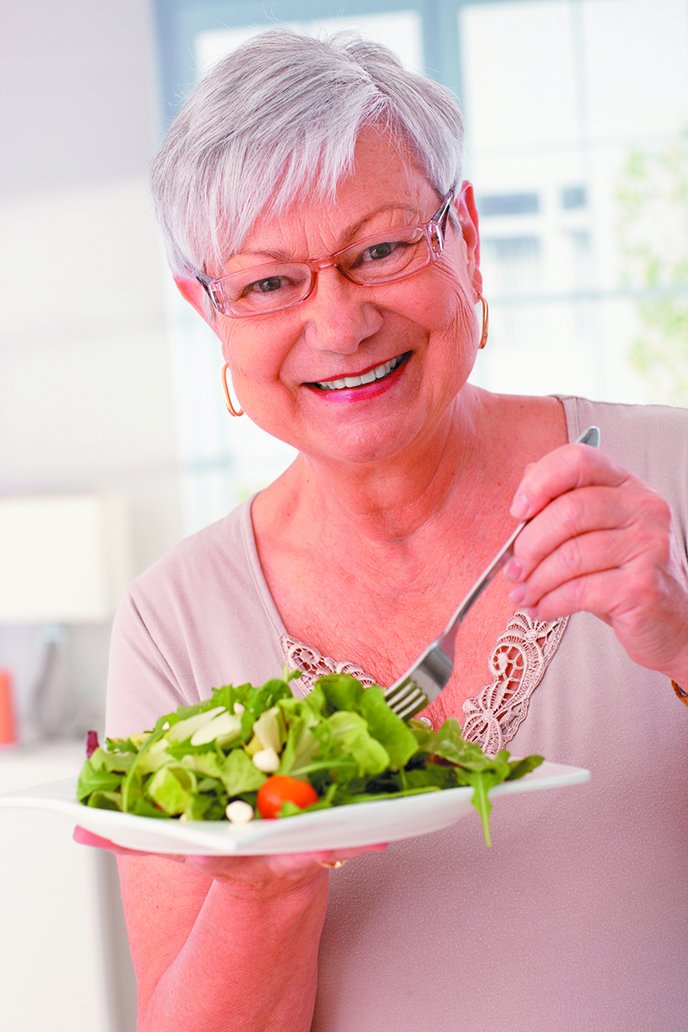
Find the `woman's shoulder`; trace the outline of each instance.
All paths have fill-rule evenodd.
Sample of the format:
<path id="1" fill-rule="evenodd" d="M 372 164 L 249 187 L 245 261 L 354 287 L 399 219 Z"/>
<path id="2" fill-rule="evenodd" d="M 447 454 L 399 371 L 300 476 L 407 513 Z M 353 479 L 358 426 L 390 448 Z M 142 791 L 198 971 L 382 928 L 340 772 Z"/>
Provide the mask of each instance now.
<path id="1" fill-rule="evenodd" d="M 596 401 L 580 397 L 559 395 L 559 399 L 565 408 L 569 431 L 569 439 L 574 439 L 587 425 L 594 424 L 600 427 L 601 435 L 600 448 L 616 462 L 640 476 L 684 514 L 688 514 L 688 436 L 688 409 L 657 404 L 638 404 Z"/>
<path id="2" fill-rule="evenodd" d="M 688 455 L 688 409 L 658 404 L 643 404 L 597 401 L 577 396 L 558 395 L 564 407 L 569 428 L 569 438 L 574 439 L 587 425 L 596 424 L 601 428 L 601 448 L 609 454 L 626 453 L 639 457 L 648 456 L 656 463 L 664 457 L 675 465 L 677 460 L 685 459 Z"/>
<path id="3" fill-rule="evenodd" d="M 261 572 L 253 534 L 249 501 L 222 519 L 184 539 L 133 581 L 118 606 L 113 626 L 108 693 L 108 734 L 123 734 L 130 727 L 148 727 L 162 713 L 207 697 L 211 686 L 231 681 L 260 683 L 275 674 L 282 661 L 278 642 L 283 630 Z"/>
<path id="4" fill-rule="evenodd" d="M 250 508 L 251 502 L 247 501 L 219 520 L 184 538 L 137 576 L 129 586 L 129 594 L 136 599 L 151 597 L 160 598 L 162 593 L 192 595 L 200 592 L 210 596 L 218 586 L 218 570 L 222 569 L 224 585 L 240 582 L 253 575 L 254 552 Z"/>
<path id="5" fill-rule="evenodd" d="M 662 404 L 645 404 L 599 401 L 579 396 L 569 395 L 556 395 L 565 408 L 570 427 L 575 428 L 578 424 L 582 430 L 588 422 L 598 420 L 598 425 L 604 423 L 615 436 L 617 431 L 624 433 L 634 433 L 641 436 L 650 431 L 659 436 L 676 432 L 688 434 L 688 409 Z"/>

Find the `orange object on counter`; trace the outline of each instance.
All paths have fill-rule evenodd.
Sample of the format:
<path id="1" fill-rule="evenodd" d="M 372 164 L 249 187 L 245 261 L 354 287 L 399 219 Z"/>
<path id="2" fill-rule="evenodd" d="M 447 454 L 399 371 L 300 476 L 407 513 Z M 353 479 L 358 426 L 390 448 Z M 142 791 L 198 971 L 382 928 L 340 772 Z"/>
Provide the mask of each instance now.
<path id="1" fill-rule="evenodd" d="M 16 741 L 16 732 L 12 691 L 12 681 L 9 671 L 0 669 L 0 745 L 11 744 Z"/>

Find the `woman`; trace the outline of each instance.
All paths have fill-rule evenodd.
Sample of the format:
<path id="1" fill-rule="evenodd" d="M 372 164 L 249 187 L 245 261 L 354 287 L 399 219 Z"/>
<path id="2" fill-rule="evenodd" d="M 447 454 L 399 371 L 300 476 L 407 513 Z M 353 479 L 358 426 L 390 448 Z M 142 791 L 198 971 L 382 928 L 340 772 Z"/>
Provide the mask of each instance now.
<path id="1" fill-rule="evenodd" d="M 216 683 L 266 680 L 287 661 L 302 672 L 299 692 L 321 671 L 343 665 L 380 684 L 391 684 L 447 622 L 448 615 L 518 520 L 533 516 L 508 566 L 460 631 L 454 675 L 425 715 L 434 725 L 455 714 L 475 741 L 592 768 L 589 788 L 517 797 L 494 813 L 494 849 L 486 851 L 477 832 L 463 825 L 356 858 L 335 874 L 325 868 L 351 854 L 187 861 L 151 856 L 121 857 L 122 889 L 138 982 L 141 1029 L 361 1032 L 406 1029 L 532 1032 L 679 1032 L 688 1001 L 681 971 L 688 905 L 681 881 L 688 827 L 680 766 L 688 725 L 676 695 L 688 687 L 688 579 L 686 562 L 688 423 L 684 411 L 600 404 L 574 398 L 493 395 L 467 380 L 487 331 L 475 196 L 461 175 L 462 116 L 444 88 L 405 71 L 384 47 L 349 39 L 320 42 L 277 29 L 258 37 L 221 62 L 198 87 L 172 127 L 154 168 L 154 192 L 178 288 L 218 336 L 236 400 L 228 405 L 299 450 L 294 464 L 248 504 L 186 541 L 136 581 L 118 615 L 112 646 L 107 733 L 118 735 L 149 726 L 160 713 L 205 697 Z M 602 427 L 602 451 L 568 443 L 590 422 Z"/>

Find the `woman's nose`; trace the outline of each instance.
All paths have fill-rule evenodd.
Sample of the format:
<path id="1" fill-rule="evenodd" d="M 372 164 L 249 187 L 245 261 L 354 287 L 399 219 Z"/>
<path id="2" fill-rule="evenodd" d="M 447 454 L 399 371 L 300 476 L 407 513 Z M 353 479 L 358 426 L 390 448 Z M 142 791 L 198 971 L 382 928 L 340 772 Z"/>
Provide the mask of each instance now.
<path id="1" fill-rule="evenodd" d="M 307 342 L 312 347 L 344 354 L 354 353 L 363 341 L 378 331 L 383 323 L 383 315 L 374 303 L 369 288 L 348 281 L 334 266 L 319 270 L 313 292 L 304 304 L 304 313 L 307 318 L 304 330 Z"/>

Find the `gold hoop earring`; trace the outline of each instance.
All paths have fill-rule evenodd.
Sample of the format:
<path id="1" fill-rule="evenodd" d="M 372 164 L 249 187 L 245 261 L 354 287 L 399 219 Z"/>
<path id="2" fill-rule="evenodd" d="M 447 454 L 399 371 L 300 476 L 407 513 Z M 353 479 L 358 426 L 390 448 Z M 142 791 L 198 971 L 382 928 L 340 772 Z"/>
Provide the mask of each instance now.
<path id="1" fill-rule="evenodd" d="M 227 372 L 231 371 L 229 364 L 225 363 L 222 370 L 222 383 L 225 400 L 225 404 L 228 411 L 233 417 L 239 417 L 244 414 L 242 409 L 236 407 L 232 401 L 227 380 Z"/>
<path id="2" fill-rule="evenodd" d="M 489 326 L 489 310 L 487 301 L 480 292 L 477 297 L 482 306 L 482 324 L 481 335 L 479 343 L 479 348 L 482 349 L 486 346 L 488 338 Z"/>

